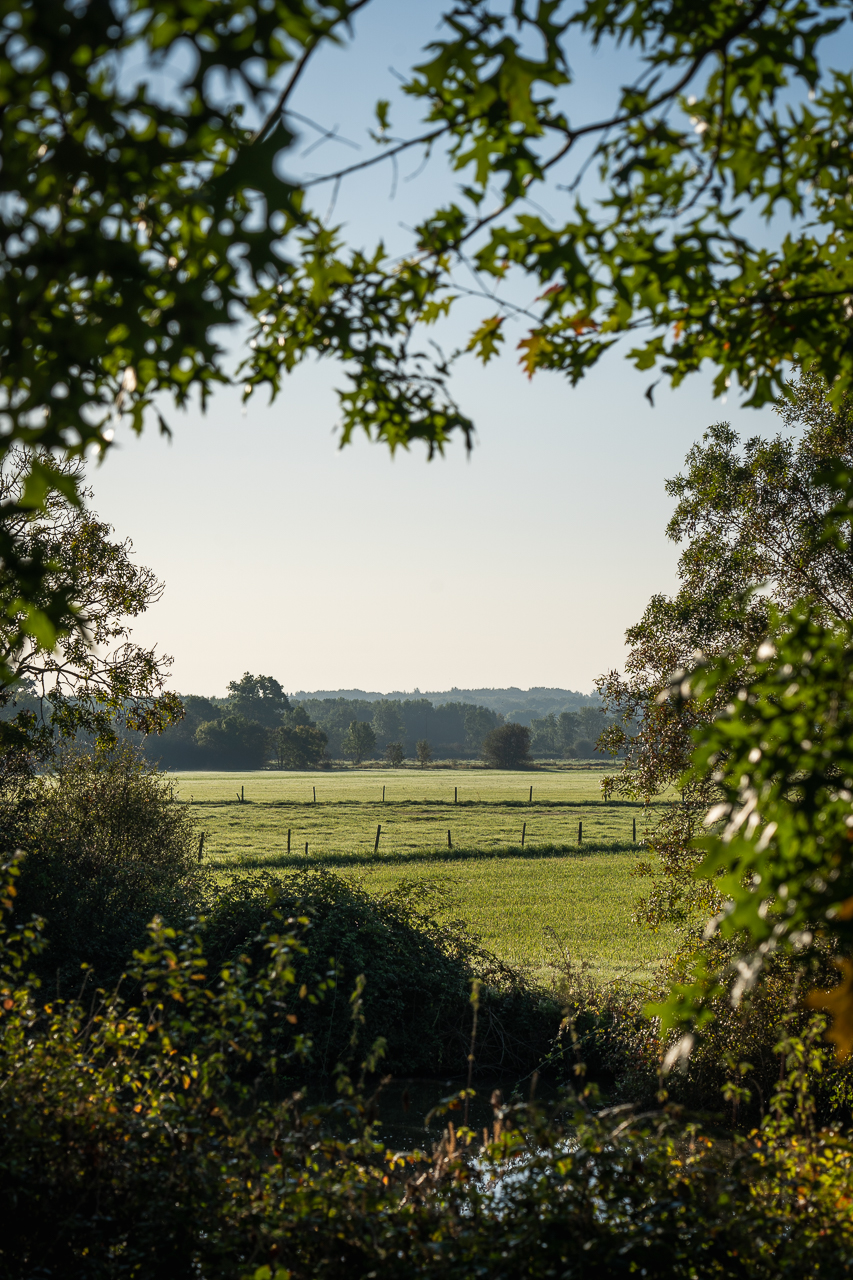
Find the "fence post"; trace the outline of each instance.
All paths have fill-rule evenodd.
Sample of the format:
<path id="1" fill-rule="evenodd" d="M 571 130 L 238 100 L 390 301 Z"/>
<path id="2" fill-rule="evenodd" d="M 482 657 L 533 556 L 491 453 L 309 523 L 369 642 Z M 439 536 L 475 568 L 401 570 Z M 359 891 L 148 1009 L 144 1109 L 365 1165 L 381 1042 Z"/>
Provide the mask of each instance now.
<path id="1" fill-rule="evenodd" d="M 636 846 L 636 817 L 633 820 L 633 828 L 632 841 Z"/>
<path id="2" fill-rule="evenodd" d="M 307 857 L 308 853 L 308 842 L 306 842 L 305 845 L 305 854 Z"/>
<path id="3" fill-rule="evenodd" d="M 524 848 L 526 831 L 526 823 L 523 823 L 522 833 L 521 840 L 521 845 L 522 849 Z"/>
<path id="4" fill-rule="evenodd" d="M 529 797 L 529 803 L 533 804 L 532 803 L 533 790 L 533 786 L 531 784 L 530 788 Z"/>
<path id="5" fill-rule="evenodd" d="M 287 852 L 289 856 L 291 849 L 291 829 L 288 829 L 287 834 Z"/>
<path id="6" fill-rule="evenodd" d="M 454 804 L 457 804 L 458 798 L 458 788 L 454 786 Z"/>
<path id="7" fill-rule="evenodd" d="M 578 844 L 581 845 L 583 836 L 582 829 L 583 824 L 581 819 L 578 826 Z"/>
<path id="8" fill-rule="evenodd" d="M 202 860 L 204 842 L 205 838 L 205 834 L 203 831 L 200 835 L 199 843 L 198 856 L 198 860 L 200 864 Z"/>
<path id="9" fill-rule="evenodd" d="M 383 785 L 382 794 L 382 801 L 384 804 L 385 800 L 385 789 L 386 791 L 385 785 Z"/>
<path id="10" fill-rule="evenodd" d="M 313 803 L 316 803 L 316 786 L 312 786 L 313 798 Z"/>
<path id="11" fill-rule="evenodd" d="M 451 831 L 449 829 L 447 832 L 447 844 L 449 849 L 452 849 Z"/>
<path id="12" fill-rule="evenodd" d="M 374 855 L 378 852 L 381 830 L 381 823 L 377 827 L 374 848 Z"/>

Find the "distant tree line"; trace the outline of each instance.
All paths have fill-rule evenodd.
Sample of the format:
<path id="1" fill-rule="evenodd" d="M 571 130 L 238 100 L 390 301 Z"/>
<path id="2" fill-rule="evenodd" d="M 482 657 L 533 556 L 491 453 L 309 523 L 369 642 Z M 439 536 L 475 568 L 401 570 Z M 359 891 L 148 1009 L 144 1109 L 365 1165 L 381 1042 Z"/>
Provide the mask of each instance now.
<path id="1" fill-rule="evenodd" d="M 183 696 L 184 718 L 164 733 L 147 740 L 146 753 L 166 768 L 185 769 L 257 769 L 269 764 L 281 768 L 305 769 L 318 765 L 326 756 L 327 737 L 299 705 L 292 705 L 279 682 L 272 677 L 245 673 L 240 680 L 230 682 L 226 699 L 215 699 L 192 695 Z"/>
<path id="2" fill-rule="evenodd" d="M 587 759 L 596 754 L 600 736 L 616 722 L 615 716 L 608 714 L 603 707 L 585 706 L 576 711 L 565 711 L 556 716 L 550 713 L 539 719 L 532 719 L 530 725 L 531 738 L 530 749 L 532 756 L 539 758 Z M 621 718 L 618 722 L 627 735 L 631 736 L 631 726 L 623 724 Z"/>
<path id="3" fill-rule="evenodd" d="M 368 759 L 384 759 L 396 766 L 408 759 L 423 764 L 432 759 L 495 759 L 483 746 L 506 721 L 499 712 L 460 701 L 436 706 L 426 698 L 379 701 L 339 697 L 292 702 L 274 677 L 245 673 L 240 680 L 230 682 L 225 699 L 190 695 L 183 696 L 184 718 L 160 735 L 147 739 L 147 754 L 168 769 L 255 769 L 267 766 L 290 770 L 317 767 L 330 760 L 347 758 L 357 764 Z M 588 758 L 594 754 L 599 737 L 611 720 L 599 707 L 583 707 L 578 711 L 548 714 L 525 728 L 527 748 L 516 763 L 529 758 Z"/>

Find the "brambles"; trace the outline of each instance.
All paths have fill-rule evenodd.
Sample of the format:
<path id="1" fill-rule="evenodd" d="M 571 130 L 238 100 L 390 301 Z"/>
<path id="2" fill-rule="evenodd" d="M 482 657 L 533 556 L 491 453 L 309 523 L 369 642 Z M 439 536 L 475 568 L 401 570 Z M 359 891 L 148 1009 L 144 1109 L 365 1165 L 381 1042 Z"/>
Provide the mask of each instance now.
<path id="1" fill-rule="evenodd" d="M 849 1144 L 835 1132 L 814 1133 L 803 1066 L 813 1046 L 807 1038 L 786 1035 L 782 1078 L 761 1131 L 720 1141 L 666 1106 L 635 1116 L 631 1105 L 611 1112 L 581 1074 L 551 1109 L 493 1094 L 491 1131 L 482 1136 L 462 1124 L 465 1090 L 439 1100 L 437 1111 L 448 1123 L 432 1154 L 387 1151 L 376 1135 L 382 1085 L 368 1098 L 365 1083 L 382 1065 L 382 1045 L 364 1042 L 363 984 L 357 983 L 349 1004 L 354 1082 L 345 1062 L 337 1071 L 337 1100 L 314 1105 L 298 1085 L 323 1043 L 303 1033 L 305 1016 L 343 998 L 331 973 L 299 986 L 294 969 L 306 959 L 302 922 L 273 912 L 262 925 L 253 963 L 238 959 L 214 973 L 198 931 L 179 933 L 156 922 L 129 978 L 142 999 L 129 1004 L 118 991 L 89 1003 L 44 998 L 25 976 L 42 937 L 37 927 L 14 928 L 9 920 L 14 884 L 5 884 L 0 927 L 0 1193 L 8 1212 L 0 1236 L 0 1269 L 11 1280 L 52 1273 L 72 1277 L 135 1275 L 139 1280 L 195 1275 L 211 1280 L 289 1275 L 294 1280 L 340 1280 L 360 1273 L 395 1280 L 402 1271 L 421 1280 L 463 1280 L 475 1273 L 511 1280 L 642 1273 L 672 1280 L 733 1274 L 776 1280 L 780 1260 L 797 1280 L 846 1274 L 853 1258 Z"/>

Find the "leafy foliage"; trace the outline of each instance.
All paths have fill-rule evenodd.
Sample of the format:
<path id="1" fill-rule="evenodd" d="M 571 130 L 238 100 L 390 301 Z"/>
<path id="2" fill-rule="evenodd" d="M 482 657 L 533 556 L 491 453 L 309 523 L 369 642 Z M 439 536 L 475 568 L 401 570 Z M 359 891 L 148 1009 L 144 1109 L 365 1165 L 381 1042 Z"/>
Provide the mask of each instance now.
<path id="1" fill-rule="evenodd" d="M 235 712 L 199 725 L 194 739 L 207 755 L 212 767 L 223 769 L 256 769 L 261 767 L 268 758 L 270 746 L 270 731 L 261 724 Z"/>
<path id="2" fill-rule="evenodd" d="M 126 744 L 111 752 L 69 749 L 59 758 L 56 776 L 33 779 L 14 795 L 7 794 L 1 807 L 4 845 L 24 850 L 18 905 L 25 916 L 46 917 L 50 923 L 49 943 L 40 960 L 54 983 L 77 990 L 81 981 L 81 964 L 92 966 L 97 983 L 115 982 L 129 961 L 134 947 L 144 944 L 147 923 L 158 914 L 182 925 L 198 907 L 200 889 L 197 870 L 198 838 L 190 807 L 172 802 L 170 785 Z"/>
<path id="3" fill-rule="evenodd" d="M 849 902 L 853 900 L 848 851 L 853 824 L 850 695 L 852 641 L 848 624 L 827 628 L 805 607 L 781 619 L 773 642 L 767 641 L 750 657 L 731 656 L 698 668 L 688 683 L 691 695 L 711 699 L 722 683 L 740 685 L 737 696 L 702 734 L 693 767 L 700 776 L 712 776 L 722 798 L 707 814 L 706 823 L 722 830 L 701 840 L 705 855 L 699 874 L 712 880 L 724 903 L 706 931 L 739 941 L 739 954 L 719 973 L 702 960 L 693 986 L 674 990 L 667 1016 L 672 1021 L 701 1016 L 708 999 L 730 980 L 734 1003 L 760 979 L 766 961 L 779 950 L 792 949 L 807 961 L 821 940 L 846 951 L 850 947 Z M 853 1047 L 853 1039 L 843 1033 L 840 1043 L 845 1054 Z"/>
<path id="4" fill-rule="evenodd" d="M 316 766 L 324 759 L 328 740 L 326 734 L 316 726 L 297 724 L 292 726 L 283 725 L 273 733 L 274 748 L 279 768 L 302 769 Z"/>
<path id="5" fill-rule="evenodd" d="M 293 960 L 297 982 L 311 985 L 317 966 L 333 968 L 346 990 L 363 978 L 360 1015 L 367 1044 L 383 1038 L 385 1067 L 401 1076 L 465 1074 L 470 1037 L 470 993 L 472 980 L 479 981 L 481 1003 L 477 1060 L 479 1071 L 532 1071 L 546 1055 L 561 1018 L 554 1000 L 531 989 L 520 976 L 479 945 L 461 920 L 448 914 L 441 888 L 421 881 L 403 882 L 379 898 L 338 875 L 319 870 L 286 876 L 259 873 L 237 877 L 225 889 L 210 895 L 204 906 L 204 948 L 214 965 L 228 964 L 242 954 L 260 962 L 258 939 L 277 913 L 306 918 L 310 955 Z M 300 1023 L 317 1045 L 314 1073 L 328 1073 L 346 1053 L 351 1029 L 348 1001 L 339 997 L 321 1006 L 306 1007 Z"/>
<path id="6" fill-rule="evenodd" d="M 39 925 L 9 926 L 15 884 L 4 885 L 0 964 L 0 1193 L 9 1207 L 0 1241 L 2 1271 L 13 1280 L 52 1270 L 71 1277 L 186 1276 L 333 1280 L 355 1274 L 464 1277 L 480 1273 L 503 1279 L 645 1274 L 657 1277 L 734 1276 L 844 1276 L 853 1266 L 850 1144 L 837 1133 L 811 1130 L 801 1064 L 786 1072 L 776 1098 L 777 1116 L 748 1138 L 718 1141 L 667 1108 L 634 1117 L 630 1108 L 596 1110 L 595 1092 L 586 1087 L 561 1099 L 555 1112 L 492 1095 L 493 1125 L 481 1138 L 469 1128 L 466 1089 L 438 1104 L 448 1124 L 433 1153 L 392 1153 L 376 1140 L 373 1099 L 340 1070 L 336 1102 L 312 1107 L 292 1085 L 315 1048 L 301 1027 L 306 1009 L 324 1007 L 337 990 L 330 974 L 311 987 L 297 985 L 294 964 L 305 952 L 298 919 L 274 918 L 257 939 L 258 961 L 239 960 L 214 972 L 197 933 L 179 934 L 155 921 L 131 977 L 143 1000 L 128 1005 L 117 992 L 93 1004 L 43 999 L 26 970 L 41 941 Z M 351 1002 L 353 1041 L 362 1024 L 358 993 Z M 365 1056 L 362 1074 L 378 1065 L 380 1045 Z"/>
<path id="7" fill-rule="evenodd" d="M 271 729 L 277 728 L 291 710 L 291 704 L 281 685 L 274 677 L 264 676 L 255 676 L 247 671 L 239 681 L 231 681 L 228 685 L 228 708 L 235 713 L 257 722 Z"/>
<path id="8" fill-rule="evenodd" d="M 531 734 L 528 727 L 511 722 L 491 730 L 483 740 L 481 751 L 485 762 L 494 768 L 517 768 L 529 763 L 529 753 Z"/>
<path id="9" fill-rule="evenodd" d="M 359 764 L 367 756 L 371 754 L 376 744 L 376 735 L 370 723 L 363 721 L 352 720 L 342 744 L 344 754 L 352 758 L 354 764 Z"/>
<path id="10" fill-rule="evenodd" d="M 6 453 L 0 468 L 0 497 L 7 529 L 26 560 L 46 567 L 41 603 L 46 609 L 51 596 L 68 599 L 63 640 L 55 647 L 53 634 L 26 633 L 27 608 L 17 595 L 15 576 L 0 572 L 0 660 L 14 677 L 14 684 L 0 691 L 0 704 L 4 709 L 1 774 L 9 778 L 50 757 L 59 740 L 86 733 L 104 745 L 115 744 L 117 726 L 155 734 L 182 716 L 180 700 L 163 687 L 172 660 L 131 642 L 130 622 L 159 599 L 164 588 L 149 568 L 133 563 L 131 541 L 114 542 L 111 527 L 68 497 L 77 488 L 81 502 L 90 499 L 93 491 L 84 485 L 80 461 L 55 461 L 43 449 L 32 459 L 22 447 Z M 59 487 L 45 491 L 37 504 L 28 491 L 30 465 L 49 468 Z"/>
<path id="11" fill-rule="evenodd" d="M 679 0 L 584 0 L 572 6 L 517 3 L 497 13 L 486 0 L 461 0 L 447 12 L 445 28 L 402 85 L 423 110 L 424 131 L 392 140 L 388 102 L 379 104 L 372 153 L 352 166 L 361 170 L 413 150 L 427 156 L 441 149 L 462 181 L 458 199 L 423 216 L 408 254 L 392 259 L 383 246 L 356 250 L 309 208 L 308 189 L 345 180 L 346 169 L 303 180 L 278 176 L 294 141 L 293 95 L 305 66 L 366 1 L 273 0 L 261 10 L 203 0 L 76 9 L 26 0 L 9 8 L 0 38 L 8 69 L 2 93 L 3 250 L 0 256 L 0 317 L 5 450 L 18 441 L 71 453 L 108 446 L 115 415 L 127 415 L 137 431 L 156 400 L 202 398 L 230 376 L 215 331 L 248 324 L 251 342 L 238 375 L 248 395 L 265 386 L 277 395 L 284 375 L 313 353 L 341 361 L 350 379 L 340 396 L 342 441 L 361 428 L 395 448 L 423 438 L 433 452 L 459 432 L 470 443 L 472 423 L 451 397 L 448 358 L 428 355 L 422 334 L 472 292 L 454 276 L 457 265 L 471 264 L 494 311 L 474 327 L 466 347 L 487 362 L 505 340 L 511 316 L 529 327 L 517 345 L 524 370 L 558 369 L 576 383 L 623 335 L 634 336 L 633 363 L 678 383 L 707 361 L 715 368 L 717 394 L 737 380 L 754 405 L 783 397 L 786 361 L 823 376 L 837 405 L 853 379 L 846 335 L 851 292 L 848 213 L 850 78 L 824 67 L 818 47 L 848 22 L 847 11 L 829 0 L 725 0 L 700 10 Z M 604 119 L 570 119 L 563 96 L 572 81 L 573 40 L 582 47 L 627 43 L 644 65 Z M 44 566 L 24 558 L 14 533 L 3 524 L 1 548 L 26 634 L 56 637 L 68 609 L 67 596 L 44 588 Z M 745 233 L 740 212 L 747 208 L 794 219 L 787 235 Z M 569 193 L 570 209 L 545 219 L 528 203 L 551 180 Z M 494 292 L 514 272 L 533 285 L 534 301 L 522 306 Z M 157 94 L 155 78 L 180 47 L 184 55 L 169 98 Z M 578 187 L 590 162 L 598 165 L 603 198 L 583 201 Z M 28 492 L 35 498 L 60 481 L 41 465 Z M 484 212 L 484 199 L 498 188 L 498 208 Z"/>
<path id="12" fill-rule="evenodd" d="M 611 671 L 597 683 L 610 710 L 637 724 L 636 734 L 617 722 L 603 737 L 611 751 L 625 750 L 623 771 L 605 780 L 606 792 L 649 800 L 675 786 L 682 796 L 649 837 L 662 863 L 645 862 L 641 870 L 655 881 L 638 904 L 638 918 L 655 929 L 666 920 L 691 933 L 699 914 L 714 915 L 722 903 L 713 881 L 694 874 L 701 857 L 691 843 L 717 793 L 711 773 L 689 769 L 696 733 L 710 725 L 740 688 L 737 661 L 730 671 L 733 683 L 718 682 L 703 700 L 668 696 L 673 674 L 688 672 L 702 654 L 705 661 L 753 652 L 770 630 L 772 610 L 789 610 L 796 601 L 807 601 L 815 618 L 830 623 L 853 616 L 853 567 L 847 547 L 825 537 L 825 521 L 843 493 L 836 476 L 837 464 L 853 465 L 853 425 L 847 399 L 834 411 L 819 377 L 802 375 L 791 387 L 792 402 L 782 409 L 787 426 L 804 428 L 798 441 L 789 433 L 741 442 L 728 424 L 716 424 L 687 455 L 685 472 L 667 482 L 667 491 L 678 501 L 666 534 L 683 545 L 676 596 L 654 596 L 640 622 L 626 633 L 630 649 L 624 675 Z"/>

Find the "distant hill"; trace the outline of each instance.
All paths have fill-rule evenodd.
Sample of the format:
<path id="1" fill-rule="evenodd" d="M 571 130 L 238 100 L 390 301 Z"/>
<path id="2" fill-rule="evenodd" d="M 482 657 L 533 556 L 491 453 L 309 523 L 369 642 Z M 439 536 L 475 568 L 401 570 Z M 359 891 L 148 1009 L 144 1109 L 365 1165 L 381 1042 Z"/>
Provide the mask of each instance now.
<path id="1" fill-rule="evenodd" d="M 460 689 L 455 687 L 445 691 L 393 691 L 385 694 L 357 689 L 324 690 L 311 692 L 300 691 L 290 695 L 294 701 L 327 700 L 342 698 L 366 701 L 400 701 L 423 698 L 437 706 L 452 702 L 481 706 L 500 713 L 509 719 L 525 724 L 550 713 L 557 715 L 564 711 L 576 711 L 585 706 L 600 706 L 599 694 L 586 694 L 562 688 L 535 687 L 525 690 L 516 687 L 498 688 Z"/>

